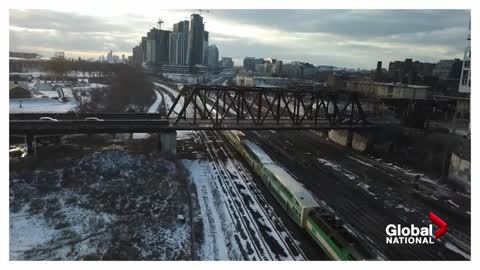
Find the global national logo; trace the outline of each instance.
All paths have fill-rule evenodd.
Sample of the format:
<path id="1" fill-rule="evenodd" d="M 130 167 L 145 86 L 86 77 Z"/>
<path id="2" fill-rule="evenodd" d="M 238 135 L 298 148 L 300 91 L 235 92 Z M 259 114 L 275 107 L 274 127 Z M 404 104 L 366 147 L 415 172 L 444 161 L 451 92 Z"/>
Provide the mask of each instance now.
<path id="1" fill-rule="evenodd" d="M 435 242 L 433 238 L 437 239 L 444 235 L 447 231 L 448 227 L 447 223 L 432 212 L 429 212 L 429 218 L 433 224 L 427 225 L 429 226 L 418 227 L 413 224 L 409 226 L 403 226 L 400 224 L 390 224 L 386 226 L 386 235 L 387 233 L 386 242 L 388 244 L 434 244 Z M 434 232 L 434 224 L 439 228 Z"/>

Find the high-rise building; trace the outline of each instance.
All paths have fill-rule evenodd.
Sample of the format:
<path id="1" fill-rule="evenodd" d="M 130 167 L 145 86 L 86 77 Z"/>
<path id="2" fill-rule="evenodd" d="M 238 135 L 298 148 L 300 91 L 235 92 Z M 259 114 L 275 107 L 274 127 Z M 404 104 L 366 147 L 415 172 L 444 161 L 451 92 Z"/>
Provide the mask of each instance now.
<path id="1" fill-rule="evenodd" d="M 380 81 L 382 77 L 382 61 L 378 61 L 377 64 L 377 66 L 375 74 L 375 81 Z"/>
<path id="2" fill-rule="evenodd" d="M 255 58 L 253 57 L 248 57 L 244 58 L 243 64 L 243 68 L 246 70 L 250 71 L 254 71 L 255 69 Z"/>
<path id="3" fill-rule="evenodd" d="M 208 60 L 209 60 L 208 56 L 209 50 L 209 40 L 208 42 L 209 37 L 209 33 L 208 31 L 204 31 L 203 40 L 203 65 L 207 66 L 208 64 Z"/>
<path id="4" fill-rule="evenodd" d="M 462 67 L 462 61 L 459 60 L 461 59 L 454 59 L 452 60 L 440 60 L 436 65 L 433 71 L 433 75 L 438 77 L 439 79 L 446 80 L 458 80 L 460 77 L 460 75 Z"/>
<path id="5" fill-rule="evenodd" d="M 419 62 L 420 61 L 412 61 L 412 59 L 405 59 L 405 61 L 395 61 L 389 63 L 388 73 L 393 77 L 394 81 L 411 84 L 415 84 L 418 76 L 418 78 L 424 78 L 432 75 L 435 64 Z"/>
<path id="6" fill-rule="evenodd" d="M 218 67 L 218 63 L 219 53 L 218 49 L 216 45 L 210 45 L 208 48 L 208 67 L 214 69 Z"/>
<path id="7" fill-rule="evenodd" d="M 204 33 L 204 27 L 203 18 L 198 14 L 192 14 L 191 16 L 189 34 L 188 59 L 188 63 L 191 67 L 195 65 L 201 65 L 203 62 L 203 57 L 204 53 L 203 49 Z"/>
<path id="8" fill-rule="evenodd" d="M 220 63 L 222 68 L 226 68 L 229 69 L 233 68 L 234 64 L 232 58 L 230 57 L 222 57 Z"/>
<path id="9" fill-rule="evenodd" d="M 271 71 L 271 73 L 276 75 L 280 75 L 282 71 L 283 62 L 278 60 L 276 60 L 273 65 Z"/>
<path id="10" fill-rule="evenodd" d="M 469 27 L 469 32 L 467 38 L 467 44 L 465 49 L 463 62 L 461 75 L 460 80 L 459 88 L 459 92 L 466 93 L 471 93 L 471 43 L 470 28 L 470 24 Z"/>
<path id="11" fill-rule="evenodd" d="M 146 40 L 147 42 L 147 37 L 143 37 L 142 36 L 140 45 L 141 49 L 141 62 L 143 63 L 147 61 L 147 56 L 146 58 L 147 53 L 146 42 L 147 44 Z"/>
<path id="12" fill-rule="evenodd" d="M 169 63 L 173 65 L 187 65 L 188 44 L 189 26 L 189 22 L 185 20 L 186 21 L 181 21 L 173 25 L 173 31 L 170 35 L 169 50 Z"/>
<path id="13" fill-rule="evenodd" d="M 179 57 L 179 47 L 181 40 L 181 33 L 173 32 L 169 34 L 169 64 L 172 65 L 178 65 L 180 64 Z"/>
<path id="14" fill-rule="evenodd" d="M 132 59 L 133 65 L 137 66 L 141 66 L 143 62 L 142 56 L 143 54 L 140 45 L 133 47 Z"/>
<path id="15" fill-rule="evenodd" d="M 110 50 L 107 55 L 107 62 L 109 63 L 113 63 L 113 54 L 112 50 Z"/>
<path id="16" fill-rule="evenodd" d="M 147 33 L 146 48 L 146 60 L 147 64 L 157 66 L 161 65 L 168 64 L 169 60 L 169 39 L 170 31 L 162 30 L 153 28 Z"/>

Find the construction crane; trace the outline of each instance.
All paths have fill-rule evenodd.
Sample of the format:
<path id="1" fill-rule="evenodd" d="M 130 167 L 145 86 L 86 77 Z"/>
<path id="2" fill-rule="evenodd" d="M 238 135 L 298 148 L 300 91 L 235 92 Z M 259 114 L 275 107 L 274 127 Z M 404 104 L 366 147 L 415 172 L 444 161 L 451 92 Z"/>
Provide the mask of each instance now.
<path id="1" fill-rule="evenodd" d="M 161 30 L 161 25 L 165 22 L 160 18 L 159 18 L 157 23 L 158 25 L 158 29 Z"/>

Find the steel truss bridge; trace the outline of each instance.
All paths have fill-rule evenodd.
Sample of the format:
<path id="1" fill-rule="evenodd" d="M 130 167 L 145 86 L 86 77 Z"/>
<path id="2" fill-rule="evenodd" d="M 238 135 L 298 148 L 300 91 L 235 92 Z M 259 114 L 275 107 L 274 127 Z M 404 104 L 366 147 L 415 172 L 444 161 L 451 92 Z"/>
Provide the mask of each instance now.
<path id="1" fill-rule="evenodd" d="M 288 89 L 270 88 L 248 88 L 217 86 L 194 85 L 182 87 L 170 106 L 162 113 L 72 113 L 59 114 L 45 113 L 10 114 L 10 135 L 45 135 L 87 133 L 155 132 L 160 132 L 178 130 L 213 130 L 236 129 L 242 130 L 255 129 L 273 130 L 292 129 L 360 129 L 376 127 L 372 121 L 367 121 L 359 96 L 355 92 L 333 91 L 326 88 L 292 88 Z M 49 117 L 54 120 L 46 120 L 41 117 Z"/>

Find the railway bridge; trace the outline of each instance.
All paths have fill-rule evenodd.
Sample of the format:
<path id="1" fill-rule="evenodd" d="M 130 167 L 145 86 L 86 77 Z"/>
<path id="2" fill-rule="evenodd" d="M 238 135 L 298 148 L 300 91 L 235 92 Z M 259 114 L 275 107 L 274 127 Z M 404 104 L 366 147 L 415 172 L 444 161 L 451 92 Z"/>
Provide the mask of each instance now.
<path id="1" fill-rule="evenodd" d="M 223 130 L 227 129 L 248 130 L 317 129 L 350 129 L 348 130 L 373 128 L 382 121 L 367 120 L 367 115 L 362 108 L 361 98 L 355 92 L 333 91 L 327 88 L 301 87 L 287 89 L 273 88 L 247 88 L 219 86 L 192 85 L 182 87 L 163 113 L 44 113 L 10 114 L 10 136 L 25 136 L 28 146 L 36 136 L 74 134 L 147 132 L 152 133 L 173 133 L 177 130 Z"/>

